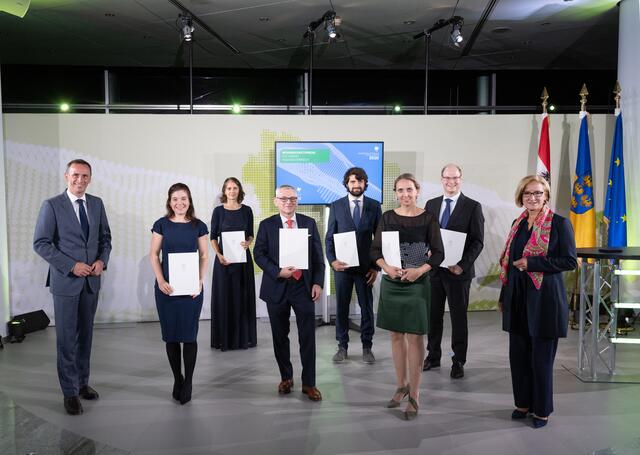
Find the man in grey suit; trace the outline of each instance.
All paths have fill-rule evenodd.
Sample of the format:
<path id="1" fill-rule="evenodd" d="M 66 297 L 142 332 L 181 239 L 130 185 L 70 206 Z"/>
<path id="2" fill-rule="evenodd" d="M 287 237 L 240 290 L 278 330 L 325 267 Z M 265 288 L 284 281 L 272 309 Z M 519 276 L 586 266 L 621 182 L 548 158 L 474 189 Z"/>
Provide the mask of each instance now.
<path id="1" fill-rule="evenodd" d="M 111 250 L 111 234 L 102 199 L 85 193 L 91 179 L 91 165 L 82 159 L 75 159 L 68 163 L 64 177 L 68 187 L 63 193 L 47 200 L 42 204 L 35 229 L 33 246 L 36 253 L 49 263 L 48 286 L 53 297 L 57 343 L 57 367 L 59 380 L 64 397 L 64 407 L 68 414 L 77 415 L 83 412 L 79 397 L 89 400 L 98 399 L 98 393 L 88 384 L 89 376 L 93 323 L 97 305 L 102 273 L 106 268 Z"/>
<path id="2" fill-rule="evenodd" d="M 438 218 L 442 229 L 466 233 L 466 238 L 461 260 L 457 264 L 447 267 L 436 267 L 430 273 L 431 289 L 430 326 L 428 337 L 427 357 L 424 362 L 423 370 L 426 371 L 440 367 L 445 299 L 449 305 L 452 331 L 451 344 L 454 355 L 452 359 L 451 378 L 458 379 L 463 377 L 468 345 L 467 313 L 471 280 L 475 277 L 474 262 L 482 251 L 484 243 L 484 219 L 481 204 L 461 193 L 462 169 L 458 165 L 450 163 L 444 166 L 440 172 L 444 195 L 427 201 L 425 210 Z"/>

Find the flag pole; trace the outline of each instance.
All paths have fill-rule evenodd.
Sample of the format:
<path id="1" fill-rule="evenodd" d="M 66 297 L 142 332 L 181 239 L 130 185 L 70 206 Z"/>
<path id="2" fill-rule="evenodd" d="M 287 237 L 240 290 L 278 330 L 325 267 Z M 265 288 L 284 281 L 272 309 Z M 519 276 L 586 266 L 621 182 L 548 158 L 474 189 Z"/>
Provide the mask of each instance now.
<path id="1" fill-rule="evenodd" d="M 548 103 L 547 100 L 549 97 L 546 86 L 543 88 L 542 94 L 541 94 L 543 114 L 547 114 L 547 107 Z"/>
<path id="2" fill-rule="evenodd" d="M 587 97 L 589 94 L 586 84 L 584 82 L 581 90 L 579 94 L 580 96 L 580 104 L 581 106 L 580 111 L 582 112 L 586 112 Z"/>

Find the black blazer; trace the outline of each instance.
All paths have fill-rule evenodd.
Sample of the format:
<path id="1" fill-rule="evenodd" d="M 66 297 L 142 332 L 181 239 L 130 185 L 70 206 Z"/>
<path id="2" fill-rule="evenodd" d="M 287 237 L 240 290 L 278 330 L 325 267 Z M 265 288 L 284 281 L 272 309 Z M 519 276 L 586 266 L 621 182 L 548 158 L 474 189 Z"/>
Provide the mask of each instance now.
<path id="1" fill-rule="evenodd" d="M 254 248 L 254 262 L 264 271 L 259 295 L 262 300 L 271 303 L 278 303 L 283 299 L 287 281 L 277 276 L 281 269 L 278 264 L 279 252 L 279 229 L 284 228 L 280 215 L 276 214 L 262 221 L 259 226 Z M 297 228 L 307 228 L 309 232 L 309 269 L 302 272 L 304 282 L 310 293 L 312 286 L 316 284 L 322 287 L 324 282 L 324 261 L 320 238 L 315 220 L 302 214 L 296 213 Z"/>
<path id="2" fill-rule="evenodd" d="M 484 219 L 481 204 L 461 193 L 452 212 L 446 229 L 459 232 L 466 233 L 467 235 L 461 260 L 457 263 L 463 270 L 463 274 L 457 275 L 450 272 L 447 268 L 437 267 L 433 268 L 429 275 L 433 278 L 436 277 L 444 279 L 457 280 L 469 280 L 475 277 L 475 273 L 474 262 L 480 254 L 484 245 Z M 426 201 L 425 210 L 435 216 L 438 221 L 440 217 L 440 211 L 444 196 L 442 196 Z"/>
<path id="3" fill-rule="evenodd" d="M 367 273 L 369 269 L 379 270 L 379 268 L 372 260 L 370 256 L 370 251 L 373 238 L 382 215 L 380 204 L 376 201 L 365 196 L 363 199 L 363 207 L 361 219 L 357 231 L 353 221 L 348 195 L 333 202 L 330 206 L 330 212 L 327 230 L 325 238 L 326 254 L 329 263 L 336 261 L 335 247 L 333 238 L 333 234 L 352 231 L 356 231 L 356 241 L 358 250 L 359 262 L 359 267 L 347 269 L 347 271 L 358 271 L 363 274 Z"/>
<path id="4" fill-rule="evenodd" d="M 576 249 L 573 229 L 571 223 L 564 217 L 554 214 L 552 220 L 547 256 L 527 257 L 527 270 L 534 272 L 544 272 L 542 287 L 538 291 L 528 277 L 527 282 L 526 303 L 529 333 L 533 337 L 559 338 L 567 336 L 568 316 L 568 306 L 562 272 L 575 269 L 577 265 Z M 504 331 L 510 331 L 513 284 L 514 268 L 512 263 L 519 258 L 514 258 L 511 250 L 509 256 L 509 271 L 507 284 L 502 286 L 499 300 L 502 304 L 502 326 Z"/>

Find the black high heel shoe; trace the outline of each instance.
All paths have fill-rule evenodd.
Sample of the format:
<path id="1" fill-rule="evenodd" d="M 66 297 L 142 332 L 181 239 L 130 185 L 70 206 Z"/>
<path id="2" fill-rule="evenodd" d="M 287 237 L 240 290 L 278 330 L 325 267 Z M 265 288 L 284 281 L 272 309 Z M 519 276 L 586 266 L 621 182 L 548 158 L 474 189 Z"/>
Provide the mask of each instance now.
<path id="1" fill-rule="evenodd" d="M 173 399 L 177 401 L 180 401 L 180 397 L 182 386 L 183 388 L 184 378 L 182 374 L 181 373 L 179 380 L 174 380 L 174 382 L 172 394 Z"/>
<path id="2" fill-rule="evenodd" d="M 192 389 L 192 385 L 193 384 L 189 383 L 190 384 L 184 383 L 181 389 L 179 400 L 182 406 L 190 401 L 191 401 Z"/>

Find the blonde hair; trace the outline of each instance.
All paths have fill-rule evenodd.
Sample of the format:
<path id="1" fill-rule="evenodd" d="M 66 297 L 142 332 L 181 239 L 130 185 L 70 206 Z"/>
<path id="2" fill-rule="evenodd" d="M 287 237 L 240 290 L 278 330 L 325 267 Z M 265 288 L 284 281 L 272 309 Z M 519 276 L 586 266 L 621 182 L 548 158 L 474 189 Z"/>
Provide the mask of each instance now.
<path id="1" fill-rule="evenodd" d="M 522 207 L 523 194 L 527 186 L 531 183 L 538 183 L 542 184 L 544 188 L 545 198 L 545 203 L 548 203 L 550 199 L 550 186 L 547 180 L 543 177 L 539 175 L 528 175 L 521 179 L 517 186 L 515 194 L 515 202 L 517 207 Z"/>

